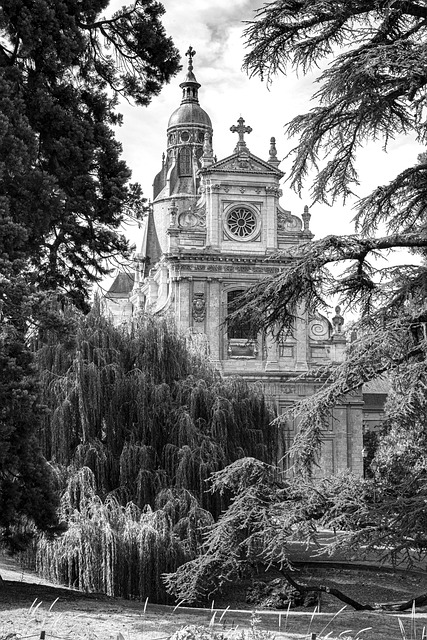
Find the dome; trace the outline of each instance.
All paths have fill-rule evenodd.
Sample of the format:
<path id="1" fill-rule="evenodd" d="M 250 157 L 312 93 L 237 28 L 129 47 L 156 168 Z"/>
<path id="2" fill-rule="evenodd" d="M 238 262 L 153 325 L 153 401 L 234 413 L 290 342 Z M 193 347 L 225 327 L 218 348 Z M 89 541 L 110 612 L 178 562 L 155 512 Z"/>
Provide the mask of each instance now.
<path id="1" fill-rule="evenodd" d="M 202 109 L 198 103 L 194 102 L 187 102 L 182 104 L 174 111 L 169 120 L 168 129 L 177 125 L 200 124 L 212 128 L 212 124 L 210 118 L 206 112 Z"/>

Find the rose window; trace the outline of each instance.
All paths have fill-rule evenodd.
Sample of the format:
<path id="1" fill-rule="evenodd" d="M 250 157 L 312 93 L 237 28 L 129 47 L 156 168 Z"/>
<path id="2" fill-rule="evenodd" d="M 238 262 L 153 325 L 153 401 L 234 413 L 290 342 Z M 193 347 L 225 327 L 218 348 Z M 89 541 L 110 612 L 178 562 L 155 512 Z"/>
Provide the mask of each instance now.
<path id="1" fill-rule="evenodd" d="M 254 233 L 257 226 L 257 220 L 255 214 L 250 210 L 244 207 L 240 207 L 234 209 L 227 214 L 227 225 L 230 233 L 239 238 L 246 238 Z"/>

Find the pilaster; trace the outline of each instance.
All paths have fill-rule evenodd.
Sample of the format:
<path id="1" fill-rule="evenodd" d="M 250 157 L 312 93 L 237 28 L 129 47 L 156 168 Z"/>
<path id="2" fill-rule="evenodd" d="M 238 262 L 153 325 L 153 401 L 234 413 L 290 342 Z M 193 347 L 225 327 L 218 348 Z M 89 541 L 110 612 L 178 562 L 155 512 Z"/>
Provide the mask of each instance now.
<path id="1" fill-rule="evenodd" d="M 296 351 L 296 360 L 295 367 L 296 371 L 308 371 L 307 352 L 307 327 L 306 314 L 302 314 L 299 308 L 295 320 L 295 329 Z"/>
<path id="2" fill-rule="evenodd" d="M 266 344 L 267 358 L 265 366 L 265 371 L 267 372 L 279 371 L 279 347 L 278 342 L 274 336 L 269 332 L 265 335 Z"/>

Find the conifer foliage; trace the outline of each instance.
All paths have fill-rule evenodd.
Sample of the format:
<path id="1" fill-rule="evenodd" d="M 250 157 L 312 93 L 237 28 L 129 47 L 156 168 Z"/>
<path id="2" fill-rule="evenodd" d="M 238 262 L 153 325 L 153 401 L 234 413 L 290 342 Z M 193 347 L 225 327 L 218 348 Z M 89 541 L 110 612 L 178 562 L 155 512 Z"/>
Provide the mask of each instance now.
<path id="1" fill-rule="evenodd" d="M 276 73 L 287 72 L 290 67 L 305 72 L 323 64 L 313 108 L 288 123 L 288 133 L 299 139 L 291 153 L 293 160 L 290 181 L 299 192 L 312 171 L 314 178 L 312 192 L 314 201 L 330 203 L 353 194 L 358 185 L 357 152 L 370 140 L 382 141 L 384 148 L 396 136 L 411 135 L 420 143 L 423 152 L 427 139 L 425 121 L 427 74 L 427 10 L 424 2 L 361 0 L 332 2 L 277 0 L 259 9 L 255 20 L 247 26 L 246 34 L 249 51 L 245 59 L 246 69 L 271 81 Z M 244 318 L 253 317 L 264 327 L 292 330 L 292 322 L 301 304 L 310 312 L 326 309 L 332 296 L 337 296 L 360 318 L 353 330 L 355 337 L 344 364 L 322 373 L 327 384 L 320 394 L 302 405 L 301 435 L 294 449 L 297 458 L 303 456 L 303 467 L 314 461 L 313 450 L 319 447 L 322 427 L 330 417 L 331 407 L 347 392 L 385 373 L 393 379 L 403 419 L 417 411 L 417 403 L 425 394 L 426 304 L 425 232 L 427 192 L 426 153 L 420 153 L 412 165 L 400 173 L 388 184 L 379 186 L 370 194 L 355 202 L 356 233 L 348 236 L 329 236 L 298 247 L 288 268 L 249 291 L 238 314 Z M 400 249 L 407 249 L 407 265 L 395 267 L 377 259 Z M 412 393 L 399 393 L 411 379 Z"/>
<path id="2" fill-rule="evenodd" d="M 34 374 L 31 355 L 18 338 L 12 327 L 2 325 L 0 329 L 0 536 L 12 548 L 20 547 L 25 541 L 16 537 L 16 529 L 22 517 L 33 522 L 39 527 L 44 529 L 53 525 L 55 521 L 55 497 L 51 489 L 53 482 L 52 471 L 40 452 L 35 426 L 42 416 L 41 408 L 39 404 L 39 391 Z"/>
<path id="3" fill-rule="evenodd" d="M 62 320 L 49 300 L 51 296 L 71 299 L 79 308 L 88 308 L 88 296 L 91 286 L 106 274 L 115 258 L 122 260 L 129 255 L 128 242 L 118 230 L 127 213 L 143 214 L 145 205 L 139 185 L 130 184 L 130 171 L 120 156 L 121 147 L 114 137 L 113 126 L 121 123 L 121 116 L 116 111 L 119 95 L 145 106 L 179 68 L 179 56 L 161 23 L 163 5 L 152 0 L 138 0 L 108 16 L 108 0 L 4 0 L 0 7 L 0 400 L 0 523 L 8 535 L 21 514 L 47 526 L 52 523 L 54 497 L 49 490 L 49 469 L 37 450 L 33 435 L 41 418 L 41 412 L 29 343 L 33 336 Z"/>
<path id="4" fill-rule="evenodd" d="M 38 352 L 38 365 L 49 411 L 40 433 L 45 455 L 52 463 L 69 469 L 70 477 L 61 501 L 60 518 L 69 526 L 66 534 L 53 542 L 42 536 L 38 545 L 37 564 L 43 574 L 89 590 L 100 590 L 117 595 L 149 596 L 160 601 L 167 598 L 159 576 L 198 554 L 204 530 L 226 505 L 227 497 L 208 492 L 207 480 L 212 474 L 238 458 L 249 455 L 266 460 L 273 459 L 277 444 L 276 429 L 271 426 L 272 416 L 260 391 L 237 379 L 222 380 L 205 357 L 187 348 L 185 340 L 168 320 L 143 317 L 133 326 L 116 328 L 104 317 L 99 304 L 86 316 L 75 317 L 75 333 L 71 341 L 58 341 L 54 334 Z"/>
<path id="5" fill-rule="evenodd" d="M 11 0 L 2 3 L 0 15 L 0 122 L 1 173 L 0 180 L 0 200 L 2 216 L 1 246 L 6 258 L 1 271 L 10 276 L 25 274 L 25 284 L 65 292 L 80 305 L 84 305 L 88 287 L 109 269 L 103 260 L 127 254 L 127 241 L 117 231 L 127 209 L 140 210 L 143 204 L 139 187 L 129 185 L 130 171 L 120 157 L 121 147 L 114 137 L 112 126 L 120 123 L 121 117 L 116 111 L 118 96 L 133 98 L 138 104 L 147 104 L 178 69 L 178 54 L 160 23 L 163 7 L 151 0 L 140 0 L 107 18 L 108 0 L 52 0 Z M 11 315 L 16 301 L 3 282 L 1 292 L 5 313 Z"/>
<path id="6" fill-rule="evenodd" d="M 357 548 L 387 549 L 392 556 L 417 551 L 425 555 L 427 547 L 425 537 L 426 453 L 427 271 L 426 265 L 427 141 L 426 113 L 427 99 L 427 3 L 417 0 L 338 0 L 333 2 L 316 0 L 277 0 L 263 5 L 246 29 L 248 53 L 244 62 L 248 71 L 272 81 L 276 73 L 321 69 L 312 109 L 288 122 L 288 133 L 299 140 L 290 154 L 293 160 L 289 178 L 293 187 L 299 192 L 313 174 L 313 201 L 332 204 L 342 198 L 355 197 L 355 233 L 348 236 L 329 236 L 298 247 L 288 268 L 250 289 L 237 315 L 246 321 L 251 317 L 266 329 L 290 331 L 301 304 L 309 313 L 325 309 L 334 295 L 359 319 L 353 326 L 353 339 L 342 364 L 321 371 L 320 380 L 326 384 L 318 393 L 299 404 L 299 433 L 292 446 L 298 470 L 309 476 L 334 406 L 349 392 L 381 377 L 391 385 L 386 411 L 388 435 L 380 445 L 371 475 L 375 477 L 366 500 L 356 508 L 351 519 L 338 498 L 343 517 L 340 525 L 357 534 L 343 537 Z M 399 136 L 418 141 L 420 148 L 412 163 L 387 184 L 379 185 L 365 197 L 357 199 L 358 178 L 357 167 L 358 152 L 369 140 L 381 143 L 385 152 L 389 143 Z M 390 260 L 390 253 L 405 249 L 406 264 L 395 267 Z"/>
<path id="7" fill-rule="evenodd" d="M 316 487 L 296 477 L 290 477 L 280 468 L 250 457 L 235 461 L 210 477 L 209 491 L 221 494 L 227 492 L 232 496 L 229 506 L 207 530 L 199 555 L 183 564 L 175 572 L 165 576 L 166 588 L 181 602 L 206 602 L 228 585 L 255 574 L 259 565 L 279 570 L 294 587 L 300 588 L 288 574 L 293 571 L 291 542 L 310 543 L 315 539 L 317 525 L 328 525 L 332 505 L 337 506 L 340 512 L 344 506 L 351 516 L 362 500 L 348 497 L 356 491 L 363 492 L 364 484 L 361 479 L 356 480 L 347 474 L 340 478 L 320 480 Z M 344 594 L 335 593 L 349 603 Z"/>

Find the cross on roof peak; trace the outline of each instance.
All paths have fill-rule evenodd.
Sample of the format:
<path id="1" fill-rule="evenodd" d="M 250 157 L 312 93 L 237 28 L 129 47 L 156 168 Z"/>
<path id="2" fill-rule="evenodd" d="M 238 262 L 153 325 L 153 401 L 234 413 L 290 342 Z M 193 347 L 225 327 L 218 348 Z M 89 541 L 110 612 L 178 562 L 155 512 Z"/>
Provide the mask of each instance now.
<path id="1" fill-rule="evenodd" d="M 193 69 L 193 58 L 196 54 L 196 52 L 190 44 L 189 48 L 185 54 L 189 59 L 188 67 L 190 71 Z"/>
<path id="2" fill-rule="evenodd" d="M 245 126 L 245 121 L 241 116 L 238 120 L 238 125 L 233 125 L 230 129 L 231 132 L 238 132 L 239 138 L 235 151 L 238 152 L 247 146 L 244 137 L 245 132 L 248 134 L 252 132 L 252 128 L 249 126 Z"/>

